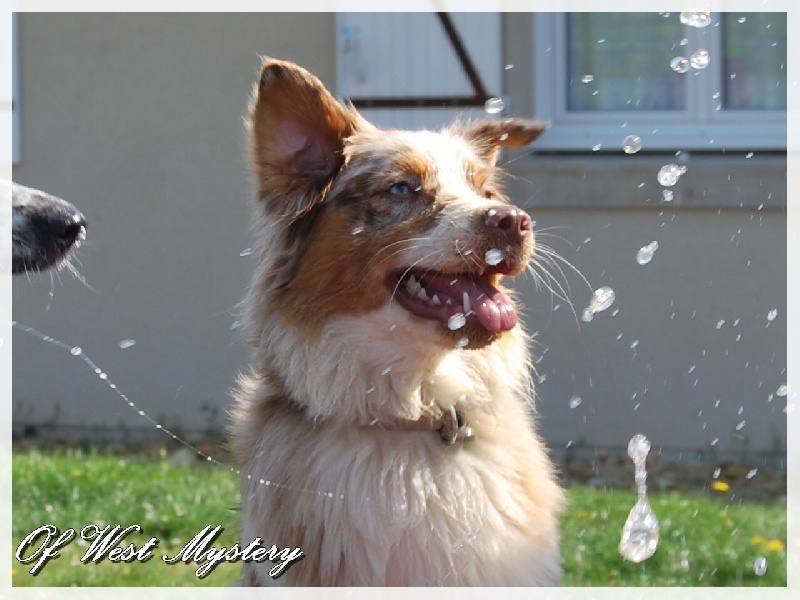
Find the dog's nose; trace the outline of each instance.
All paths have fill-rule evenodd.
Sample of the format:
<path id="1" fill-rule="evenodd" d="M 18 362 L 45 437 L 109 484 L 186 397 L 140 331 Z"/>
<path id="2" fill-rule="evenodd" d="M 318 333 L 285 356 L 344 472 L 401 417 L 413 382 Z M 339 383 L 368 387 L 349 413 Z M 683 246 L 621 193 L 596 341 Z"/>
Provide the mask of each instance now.
<path id="1" fill-rule="evenodd" d="M 85 232 L 87 221 L 84 215 L 75 208 L 68 213 L 48 218 L 47 226 L 50 233 L 56 241 L 66 247 L 68 247 L 75 243 Z"/>
<path id="2" fill-rule="evenodd" d="M 518 208 L 511 206 L 499 206 L 488 209 L 484 215 L 484 221 L 486 226 L 493 229 L 497 229 L 503 232 L 510 243 L 515 243 L 520 241 L 533 227 L 533 222 L 530 216 L 524 211 Z"/>

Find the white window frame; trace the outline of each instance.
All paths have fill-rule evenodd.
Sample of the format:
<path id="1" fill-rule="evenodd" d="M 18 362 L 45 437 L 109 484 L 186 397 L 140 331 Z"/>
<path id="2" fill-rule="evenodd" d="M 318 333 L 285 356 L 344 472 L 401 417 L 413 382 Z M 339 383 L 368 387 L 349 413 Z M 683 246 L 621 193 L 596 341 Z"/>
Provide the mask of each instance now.
<path id="1" fill-rule="evenodd" d="M 566 97 L 568 82 L 566 13 L 540 13 L 533 16 L 534 89 L 535 111 L 538 118 L 550 121 L 553 126 L 537 143 L 537 149 L 576 151 L 620 150 L 625 136 L 640 135 L 645 150 L 786 150 L 786 110 L 715 110 L 714 92 L 722 89 L 722 70 L 709 68 L 702 71 L 687 71 L 687 107 L 682 110 L 660 111 L 568 111 Z M 685 36 L 689 41 L 687 49 L 706 48 L 713 59 L 722 55 L 721 25 L 712 25 L 703 29 L 685 26 Z M 692 51 L 681 48 L 674 53 L 687 55 Z"/>
<path id="2" fill-rule="evenodd" d="M 20 148 L 19 135 L 19 84 L 18 73 L 19 69 L 18 56 L 17 13 L 7 13 L 0 29 L 4 29 L 11 34 L 11 39 L 0 55 L 0 60 L 4 61 L 0 69 L 0 78 L 2 78 L 2 88 L 0 92 L 0 115 L 2 119 L 0 127 L 4 139 L 11 140 L 11 144 L 1 153 L 0 162 L 4 165 L 15 165 L 19 163 Z M 9 50 L 9 54 L 4 53 Z"/>
<path id="3" fill-rule="evenodd" d="M 18 13 L 12 13 L 11 27 L 12 41 L 12 165 L 18 165 L 21 160 L 21 127 L 19 92 L 19 43 L 18 20 Z"/>

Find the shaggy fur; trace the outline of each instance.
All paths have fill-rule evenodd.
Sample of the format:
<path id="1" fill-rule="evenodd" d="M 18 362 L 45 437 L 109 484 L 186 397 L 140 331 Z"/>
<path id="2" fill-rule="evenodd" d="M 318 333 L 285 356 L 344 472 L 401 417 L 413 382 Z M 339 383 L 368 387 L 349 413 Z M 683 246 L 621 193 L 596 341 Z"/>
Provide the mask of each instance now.
<path id="1" fill-rule="evenodd" d="M 530 216 L 512 206 L 502 193 L 495 163 L 499 147 L 526 145 L 544 131 L 540 123 L 513 120 L 456 124 L 440 132 L 380 131 L 350 107 L 340 105 L 313 75 L 291 63 L 266 59 L 253 94 L 249 120 L 252 161 L 258 184 L 255 226 L 258 265 L 244 303 L 244 324 L 253 352 L 251 373 L 241 376 L 232 413 L 230 445 L 241 472 L 243 539 L 302 549 L 306 556 L 275 581 L 267 574 L 272 564 L 246 563 L 243 581 L 249 585 L 395 586 L 438 585 L 557 585 L 560 577 L 557 519 L 563 499 L 545 449 L 532 427 L 533 390 L 526 338 L 501 277 L 520 275 L 531 259 L 535 243 Z M 451 407 L 469 424 L 475 439 L 446 444 L 435 430 L 448 419 Z"/>
<path id="2" fill-rule="evenodd" d="M 35 271 L 42 271 L 62 265 L 86 237 L 86 218 L 74 206 L 58 197 L 8 181 L 0 181 L 0 185 L 10 188 L 13 201 L 12 224 L 12 269 L 14 274 Z"/>

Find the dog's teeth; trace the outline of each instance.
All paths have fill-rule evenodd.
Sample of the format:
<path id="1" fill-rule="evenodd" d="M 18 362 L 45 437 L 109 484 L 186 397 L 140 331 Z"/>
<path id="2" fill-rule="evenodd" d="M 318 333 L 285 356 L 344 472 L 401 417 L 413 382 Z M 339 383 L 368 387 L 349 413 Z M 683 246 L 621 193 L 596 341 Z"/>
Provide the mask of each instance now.
<path id="1" fill-rule="evenodd" d="M 451 305 L 452 303 L 451 299 L 450 298 L 446 298 L 446 305 Z"/>
<path id="2" fill-rule="evenodd" d="M 420 285 L 420 288 L 417 293 L 417 296 L 423 300 L 428 300 L 428 296 L 426 290 L 422 287 Z"/>
<path id="3" fill-rule="evenodd" d="M 465 292 L 467 291 L 463 292 L 463 308 L 465 313 L 469 313 L 471 309 L 471 304 L 469 296 L 467 292 Z"/>
<path id="4" fill-rule="evenodd" d="M 416 278 L 412 275 L 406 282 L 405 286 L 407 291 L 413 295 L 417 293 L 421 286 L 416 280 Z"/>
<path id="5" fill-rule="evenodd" d="M 438 306 L 442 304 L 438 296 L 435 293 L 431 299 L 431 303 Z"/>

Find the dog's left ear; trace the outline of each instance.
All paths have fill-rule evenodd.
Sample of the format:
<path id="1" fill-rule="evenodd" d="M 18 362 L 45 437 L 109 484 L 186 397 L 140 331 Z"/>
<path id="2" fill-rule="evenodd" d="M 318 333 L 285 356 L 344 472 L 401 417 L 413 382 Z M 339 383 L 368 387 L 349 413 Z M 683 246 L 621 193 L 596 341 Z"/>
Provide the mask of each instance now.
<path id="1" fill-rule="evenodd" d="M 315 205 L 321 198 L 320 191 L 343 164 L 343 142 L 363 121 L 353 108 L 341 105 L 314 75 L 294 63 L 272 59 L 265 59 L 254 92 L 250 110 L 251 157 L 259 182 L 259 197 L 267 199 L 268 209 L 288 216 L 301 214 Z"/>
<path id="2" fill-rule="evenodd" d="M 473 144 L 490 165 L 495 165 L 500 147 L 519 147 L 527 145 L 536 139 L 549 128 L 549 124 L 537 121 L 520 119 L 508 119 L 500 121 L 486 121 L 469 124 L 458 132 Z"/>

